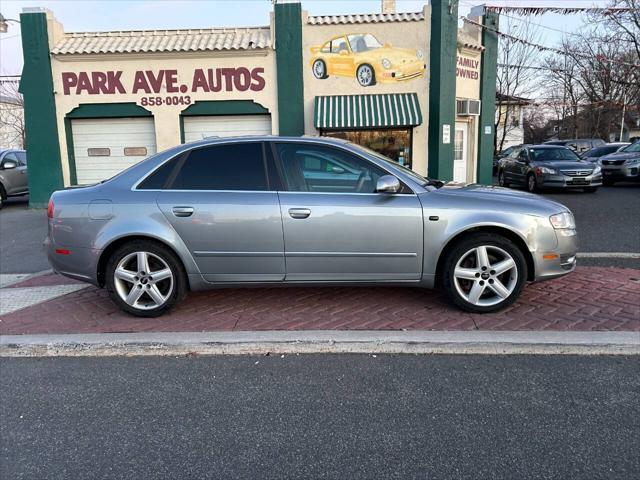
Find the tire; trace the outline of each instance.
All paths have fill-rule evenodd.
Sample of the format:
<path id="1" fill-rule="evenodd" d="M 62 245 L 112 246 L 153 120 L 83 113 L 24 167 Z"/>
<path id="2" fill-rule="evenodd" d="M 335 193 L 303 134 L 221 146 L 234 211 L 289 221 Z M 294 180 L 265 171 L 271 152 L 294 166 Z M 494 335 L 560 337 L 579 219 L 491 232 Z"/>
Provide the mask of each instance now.
<path id="1" fill-rule="evenodd" d="M 4 205 L 5 201 L 7 197 L 6 192 L 3 185 L 1 183 L 0 186 L 0 209 L 2 209 Z"/>
<path id="2" fill-rule="evenodd" d="M 613 186 L 615 183 L 616 182 L 610 179 L 603 179 L 603 185 L 606 186 Z"/>
<path id="3" fill-rule="evenodd" d="M 109 259 L 106 268 L 106 285 L 109 295 L 113 302 L 126 312 L 139 317 L 157 317 L 170 310 L 186 296 L 187 288 L 186 274 L 182 264 L 175 254 L 167 247 L 157 242 L 142 240 L 137 240 L 126 244 L 117 249 Z M 148 268 L 140 265 L 140 254 L 145 255 Z M 153 278 L 154 273 L 162 275 L 162 279 Z M 136 293 L 127 301 L 133 291 L 139 292 L 136 298 Z M 116 269 L 120 272 L 116 279 Z"/>
<path id="4" fill-rule="evenodd" d="M 315 78 L 320 79 L 324 79 L 328 78 L 326 64 L 322 59 L 319 59 L 315 60 L 312 66 L 312 72 Z"/>
<path id="5" fill-rule="evenodd" d="M 528 192 L 533 193 L 537 193 L 539 189 L 538 188 L 536 180 L 534 175 L 530 173 L 527 177 L 526 187 Z"/>
<path id="6" fill-rule="evenodd" d="M 455 244 L 445 255 L 442 273 L 442 285 L 451 302 L 462 310 L 473 313 L 486 313 L 495 312 L 512 304 L 519 296 L 527 280 L 527 263 L 521 250 L 508 239 L 498 234 L 478 233 L 471 235 Z M 479 262 L 478 250 L 482 250 L 486 253 L 480 257 L 487 259 Z M 505 269 L 502 273 L 491 268 L 499 265 Z"/>
<path id="7" fill-rule="evenodd" d="M 587 187 L 582 190 L 586 193 L 596 193 L 599 187 Z"/>
<path id="8" fill-rule="evenodd" d="M 500 170 L 498 174 L 498 182 L 501 187 L 509 188 L 509 183 L 507 182 L 505 177 L 504 175 L 504 171 Z"/>
<path id="9" fill-rule="evenodd" d="M 372 86 L 376 84 L 375 74 L 375 70 L 371 65 L 367 64 L 362 64 L 357 68 L 356 73 L 356 79 L 359 84 L 364 87 Z"/>

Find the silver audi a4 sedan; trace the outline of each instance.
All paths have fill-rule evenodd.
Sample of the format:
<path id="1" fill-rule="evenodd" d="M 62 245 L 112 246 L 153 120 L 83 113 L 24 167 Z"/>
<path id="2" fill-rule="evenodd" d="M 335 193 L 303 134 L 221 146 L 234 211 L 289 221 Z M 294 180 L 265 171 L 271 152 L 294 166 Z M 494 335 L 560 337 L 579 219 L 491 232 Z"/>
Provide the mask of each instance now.
<path id="1" fill-rule="evenodd" d="M 50 263 L 57 272 L 107 289 L 114 302 L 130 314 L 148 317 L 160 315 L 181 301 L 187 292 L 219 287 L 275 286 L 372 285 L 443 288 L 455 305 L 469 312 L 494 312 L 516 301 L 526 282 L 550 279 L 573 271 L 576 264 L 576 233 L 573 215 L 566 207 L 536 195 L 496 187 L 448 185 L 420 176 L 375 152 L 338 139 L 267 137 L 209 139 L 178 146 L 154 155 L 101 184 L 53 192 L 48 209 L 48 235 L 44 243 Z"/>

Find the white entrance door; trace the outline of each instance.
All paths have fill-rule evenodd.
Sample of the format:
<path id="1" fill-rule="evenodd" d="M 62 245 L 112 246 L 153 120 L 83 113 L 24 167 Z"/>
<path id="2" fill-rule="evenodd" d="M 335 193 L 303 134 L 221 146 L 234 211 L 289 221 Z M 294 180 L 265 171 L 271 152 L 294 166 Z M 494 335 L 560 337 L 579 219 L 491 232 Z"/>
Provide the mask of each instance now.
<path id="1" fill-rule="evenodd" d="M 80 185 L 97 183 L 113 176 L 123 170 L 151 155 L 156 153 L 156 141 L 153 117 L 135 118 L 72 119 L 72 128 L 74 152 L 76 167 L 77 183 Z"/>
<path id="2" fill-rule="evenodd" d="M 207 137 L 214 136 L 224 137 L 250 135 L 269 135 L 272 133 L 271 126 L 271 115 L 227 115 L 225 116 L 190 116 L 184 117 L 184 136 L 185 142 L 200 140 Z"/>
<path id="3" fill-rule="evenodd" d="M 454 182 L 466 183 L 467 181 L 468 129 L 468 125 L 465 123 L 456 123 L 455 128 L 454 155 L 453 178 Z"/>

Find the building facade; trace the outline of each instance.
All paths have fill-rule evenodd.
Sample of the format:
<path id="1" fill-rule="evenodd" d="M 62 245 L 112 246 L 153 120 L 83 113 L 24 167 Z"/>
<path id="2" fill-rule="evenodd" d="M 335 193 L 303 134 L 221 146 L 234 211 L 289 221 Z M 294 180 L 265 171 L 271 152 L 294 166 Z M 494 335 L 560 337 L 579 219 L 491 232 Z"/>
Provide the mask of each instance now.
<path id="1" fill-rule="evenodd" d="M 262 135 L 315 135 L 340 137 L 371 148 L 424 175 L 432 172 L 432 143 L 437 143 L 438 178 L 471 183 L 486 177 L 480 158 L 481 110 L 493 108 L 493 98 L 483 105 L 482 73 L 487 54 L 480 28 L 466 26 L 458 32 L 456 11 L 439 2 L 425 5 L 420 12 L 396 13 L 394 2 L 383 2 L 384 13 L 331 16 L 311 16 L 297 2 L 277 2 L 264 27 L 102 32 L 66 32 L 50 10 L 28 9 L 21 15 L 25 61 L 20 91 L 24 93 L 32 206 L 42 206 L 52 191 L 65 186 L 96 183 L 163 149 L 209 136 Z M 431 57 L 446 41 L 456 60 L 443 56 L 435 64 Z M 429 139 L 435 117 L 442 134 Z"/>

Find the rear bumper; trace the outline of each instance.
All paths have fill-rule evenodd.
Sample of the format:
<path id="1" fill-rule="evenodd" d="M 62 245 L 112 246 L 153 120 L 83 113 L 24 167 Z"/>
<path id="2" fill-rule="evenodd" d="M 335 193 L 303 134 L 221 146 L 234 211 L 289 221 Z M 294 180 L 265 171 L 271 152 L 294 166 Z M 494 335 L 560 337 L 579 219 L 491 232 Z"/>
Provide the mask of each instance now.
<path id="1" fill-rule="evenodd" d="M 43 247 L 48 260 L 54 271 L 62 275 L 99 286 L 97 278 L 97 265 L 101 254 L 101 250 L 92 249 L 77 247 L 60 247 L 55 245 L 51 240 L 49 236 L 44 239 Z"/>
<path id="2" fill-rule="evenodd" d="M 552 279 L 565 275 L 574 271 L 576 267 L 577 263 L 576 257 L 577 253 L 577 237 L 575 230 L 571 232 L 562 230 L 556 230 L 556 234 L 558 242 L 556 249 L 552 251 L 538 252 L 534 252 L 535 274 L 535 281 L 540 281 Z"/>

